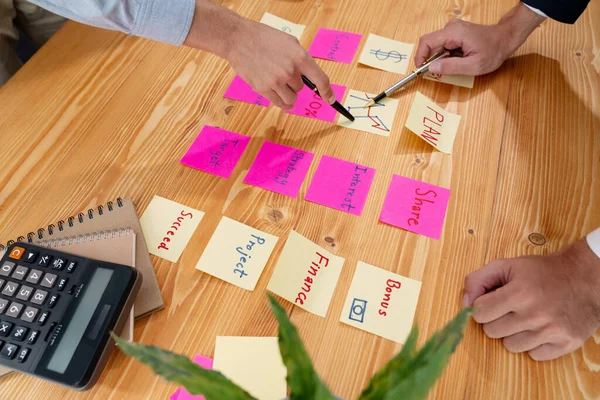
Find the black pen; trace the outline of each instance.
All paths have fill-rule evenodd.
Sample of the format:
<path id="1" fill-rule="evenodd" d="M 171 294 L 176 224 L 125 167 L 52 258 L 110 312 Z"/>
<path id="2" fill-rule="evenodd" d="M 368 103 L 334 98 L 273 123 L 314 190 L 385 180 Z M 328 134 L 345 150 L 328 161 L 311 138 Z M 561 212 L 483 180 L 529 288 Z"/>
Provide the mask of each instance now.
<path id="1" fill-rule="evenodd" d="M 330 105 L 338 112 L 351 121 L 355 120 L 354 116 L 342 105 L 337 101 Z M 305 85 L 315 93 L 320 96 L 321 96 L 315 84 L 309 80 L 306 76 L 302 75 L 301 76 L 303 81 Z"/>

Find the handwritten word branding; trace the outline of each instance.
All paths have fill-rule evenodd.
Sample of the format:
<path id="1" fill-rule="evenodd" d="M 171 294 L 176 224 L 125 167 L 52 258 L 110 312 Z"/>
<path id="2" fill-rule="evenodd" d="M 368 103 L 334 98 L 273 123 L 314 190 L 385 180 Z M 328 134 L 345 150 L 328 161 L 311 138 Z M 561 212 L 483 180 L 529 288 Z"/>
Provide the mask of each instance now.
<path id="1" fill-rule="evenodd" d="M 353 33 L 320 28 L 314 40 L 309 49 L 309 53 L 314 57 L 350 64 L 352 61 L 359 45 L 362 35 Z"/>
<path id="2" fill-rule="evenodd" d="M 265 245 L 265 239 L 253 234 L 252 234 L 248 244 L 245 245 L 245 248 L 241 246 L 235 248 L 236 252 L 240 254 L 239 262 L 236 263 L 234 270 L 233 269 L 234 274 L 239 274 L 239 278 L 249 275 L 245 272 L 244 267 L 248 261 L 252 258 L 250 254 L 252 251 L 255 245 Z"/>
<path id="3" fill-rule="evenodd" d="M 360 179 L 369 172 L 369 168 L 356 165 L 351 179 L 347 189 L 346 196 L 343 200 L 341 204 L 341 208 L 349 212 L 353 209 L 356 209 L 352 202 L 354 196 L 359 188 L 359 185 L 364 182 Z"/>
<path id="4" fill-rule="evenodd" d="M 426 203 L 435 204 L 434 198 L 437 197 L 437 193 L 433 190 L 429 190 L 424 193 L 420 193 L 421 188 L 415 188 L 415 194 L 418 196 L 422 196 L 423 198 L 417 197 L 414 198 L 414 203 L 412 207 L 411 217 L 408 218 L 407 222 L 409 226 L 419 225 L 419 220 L 422 211 L 421 208 Z M 431 198 L 424 198 L 427 196 Z M 431 194 L 432 196 L 428 196 Z"/>
<path id="5" fill-rule="evenodd" d="M 158 249 L 162 249 L 169 250 L 167 243 L 171 242 L 171 238 L 168 236 L 175 236 L 175 232 L 178 231 L 181 226 L 181 224 L 187 216 L 190 219 L 194 218 L 192 213 L 186 213 L 182 210 L 179 217 L 173 222 L 169 229 L 166 233 L 166 235 L 158 246 Z"/>
<path id="6" fill-rule="evenodd" d="M 293 155 L 288 164 L 283 171 L 278 172 L 274 179 L 275 182 L 281 185 L 286 185 L 291 174 L 297 171 L 296 165 L 298 161 L 304 159 L 306 153 L 302 152 L 303 151 L 296 150 Z"/>
<path id="7" fill-rule="evenodd" d="M 402 284 L 398 281 L 393 280 L 389 278 L 386 282 L 386 286 L 385 291 L 383 298 L 383 300 L 380 304 L 381 307 L 378 311 L 379 315 L 386 316 L 387 316 L 387 312 L 382 309 L 386 309 L 388 308 L 391 297 L 392 289 L 400 289 L 401 285 Z"/>
<path id="8" fill-rule="evenodd" d="M 300 291 L 298 293 L 294 303 L 297 303 L 303 305 L 307 298 L 307 294 L 309 293 L 314 282 L 313 278 L 311 278 L 311 275 L 316 278 L 318 270 L 322 267 L 320 266 L 327 267 L 329 263 L 329 258 L 322 255 L 319 252 L 315 252 L 315 255 L 319 257 L 318 263 L 312 261 L 311 265 L 308 270 L 308 274 L 304 280 L 303 284 Z M 322 265 L 322 261 L 326 261 L 324 265 Z"/>

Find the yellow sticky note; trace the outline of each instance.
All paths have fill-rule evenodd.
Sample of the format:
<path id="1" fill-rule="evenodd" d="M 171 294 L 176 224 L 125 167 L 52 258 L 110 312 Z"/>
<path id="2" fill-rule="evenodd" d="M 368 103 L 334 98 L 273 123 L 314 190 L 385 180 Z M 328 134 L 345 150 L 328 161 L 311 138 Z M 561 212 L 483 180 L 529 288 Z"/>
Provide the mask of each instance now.
<path id="1" fill-rule="evenodd" d="M 413 322 L 421 286 L 421 282 L 411 279 L 359 261 L 356 269 L 340 320 L 342 322 L 385 338 L 403 344 L 410 332 Z"/>
<path id="2" fill-rule="evenodd" d="M 473 88 L 474 80 L 474 76 L 460 75 L 446 75 L 434 74 L 429 71 L 422 76 L 426 79 L 454 85 L 469 88 Z"/>
<path id="3" fill-rule="evenodd" d="M 267 12 L 263 16 L 259 22 L 274 28 L 290 34 L 295 37 L 299 40 L 303 33 L 305 29 L 305 25 L 296 24 L 274 15 Z"/>
<path id="4" fill-rule="evenodd" d="M 405 126 L 424 140 L 440 151 L 447 154 L 451 153 L 454 141 L 460 121 L 461 116 L 446 111 L 433 102 L 421 93 L 417 91 L 416 95 L 407 120 Z"/>
<path id="5" fill-rule="evenodd" d="M 140 219 L 140 222 L 147 246 L 150 253 L 173 262 L 177 262 L 184 249 L 204 215 L 202 211 L 197 210 L 159 196 L 154 196 L 148 207 Z"/>
<path id="6" fill-rule="evenodd" d="M 211 275 L 247 290 L 253 291 L 279 238 L 224 216 L 217 227 L 204 252 L 198 262 L 195 268 Z"/>
<path id="7" fill-rule="evenodd" d="M 389 136 L 392 129 L 399 102 L 397 99 L 387 98 L 371 107 L 364 107 L 375 95 L 351 89 L 350 89 L 344 103 L 344 105 L 356 119 L 352 122 L 342 116 L 338 117 L 337 124 L 344 127 L 363 131 L 384 136 Z"/>
<path id="8" fill-rule="evenodd" d="M 277 337 L 235 337 L 217 336 L 216 340 L 213 369 L 220 372 L 251 395 L 259 400 L 281 400 L 285 398 L 287 390 L 286 379 L 287 371 L 281 357 Z"/>
<path id="9" fill-rule="evenodd" d="M 279 258 L 274 272 L 268 285 L 267 289 L 306 310 L 317 315 L 325 317 L 345 260 L 329 252 L 292 230 Z"/>
<path id="10" fill-rule="evenodd" d="M 369 34 L 360 56 L 359 63 L 383 70 L 401 74 L 405 74 L 409 66 L 409 60 L 413 50 L 414 44 L 405 43 L 373 34 Z"/>

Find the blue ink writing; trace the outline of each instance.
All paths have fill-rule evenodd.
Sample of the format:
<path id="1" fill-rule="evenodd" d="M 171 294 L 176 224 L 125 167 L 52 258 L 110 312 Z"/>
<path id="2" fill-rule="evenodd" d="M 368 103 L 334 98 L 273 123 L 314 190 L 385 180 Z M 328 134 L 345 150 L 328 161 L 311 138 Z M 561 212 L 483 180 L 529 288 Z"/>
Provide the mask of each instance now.
<path id="1" fill-rule="evenodd" d="M 280 184 L 285 186 L 288 181 L 287 180 L 290 176 L 290 174 L 296 171 L 296 165 L 298 161 L 303 159 L 305 155 L 303 151 L 296 150 L 292 156 L 287 166 L 284 171 L 278 172 L 274 179 L 276 183 Z"/>
<path id="2" fill-rule="evenodd" d="M 354 298 L 350 310 L 349 319 L 356 322 L 363 323 L 366 311 L 367 301 L 362 299 Z"/>
<path id="3" fill-rule="evenodd" d="M 239 277 L 242 278 L 248 275 L 244 268 L 251 258 L 250 252 L 251 253 L 255 245 L 261 245 L 265 244 L 265 239 L 255 235 L 251 235 L 251 238 L 245 246 L 240 246 L 236 247 L 236 252 L 240 255 L 239 262 L 235 266 L 234 271 L 233 269 L 234 274 L 239 274 Z"/>
<path id="4" fill-rule="evenodd" d="M 352 205 L 352 199 L 356 191 L 357 186 L 363 181 L 359 178 L 368 172 L 368 167 L 362 167 L 357 165 L 353 174 L 350 182 L 347 189 L 345 197 L 341 205 L 342 209 L 347 209 L 345 210 L 350 211 L 356 207 Z"/>
<path id="5" fill-rule="evenodd" d="M 336 60 L 335 56 L 337 51 L 340 49 L 340 45 L 342 40 L 347 40 L 350 38 L 346 35 L 336 35 L 335 39 L 327 55 L 328 58 L 332 60 Z"/>
<path id="6" fill-rule="evenodd" d="M 224 139 L 217 147 L 217 149 L 211 149 L 210 151 L 211 157 L 208 163 L 215 166 L 220 166 L 220 157 L 226 150 L 230 145 L 234 147 L 238 144 L 238 140 Z"/>

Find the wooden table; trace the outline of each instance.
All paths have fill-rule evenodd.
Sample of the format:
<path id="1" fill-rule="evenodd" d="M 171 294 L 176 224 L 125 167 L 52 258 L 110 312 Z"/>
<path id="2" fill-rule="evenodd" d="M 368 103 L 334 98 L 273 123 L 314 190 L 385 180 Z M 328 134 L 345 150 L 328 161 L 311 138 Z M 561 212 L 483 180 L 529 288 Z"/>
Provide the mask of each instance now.
<path id="1" fill-rule="evenodd" d="M 212 55 L 68 23 L 0 92 L 1 171 L 0 176 L 0 238 L 6 240 L 120 196 L 132 196 L 141 214 L 155 193 L 207 212 L 178 263 L 152 258 L 167 308 L 136 323 L 135 339 L 192 356 L 198 352 L 212 357 L 216 335 L 276 336 L 276 324 L 263 293 L 285 240 L 280 240 L 254 292 L 248 292 L 196 271 L 194 267 L 222 214 L 286 239 L 291 228 L 347 259 L 326 319 L 286 305 L 321 375 L 336 394 L 355 399 L 370 378 L 401 346 L 337 322 L 358 259 L 424 282 L 415 318 L 421 329 L 420 344 L 455 315 L 461 303 L 464 276 L 496 258 L 549 253 L 583 236 L 600 224 L 600 3 L 594 0 L 574 27 L 549 21 L 535 31 L 517 55 L 496 72 L 476 79 L 473 90 L 420 80 L 399 97 L 400 104 L 391 137 L 381 137 L 222 98 L 234 73 L 226 62 Z M 600 394 L 600 334 L 576 352 L 552 362 L 536 363 L 527 356 L 510 354 L 498 340 L 486 339 L 480 326 L 471 321 L 463 342 L 430 398 L 508 399 L 597 398 Z M 301 41 L 307 47 L 320 26 L 376 34 L 412 43 L 457 16 L 473 22 L 494 23 L 515 1 L 462 2 L 454 4 L 433 0 L 418 4 L 390 0 L 370 1 L 231 1 L 223 3 L 255 21 L 266 11 L 308 26 Z M 372 166 L 378 170 L 362 217 L 357 217 L 302 200 L 317 163 L 313 165 L 298 198 L 293 199 L 242 184 L 242 180 L 264 139 Z M 164 399 L 177 388 L 154 376 L 149 369 L 116 351 L 96 388 L 81 394 L 25 376 L 13 375 L 1 380 L 0 398 L 7 399 Z M 391 176 L 395 173 L 452 189 L 443 236 L 437 241 L 377 222 Z M 226 180 L 179 165 L 179 160 L 205 123 L 252 136 L 252 141 L 231 178 Z M 416 89 L 462 118 L 452 156 L 441 154 L 403 127 Z M 365 67 L 318 60 L 333 82 L 373 93 L 397 80 L 397 75 Z"/>

